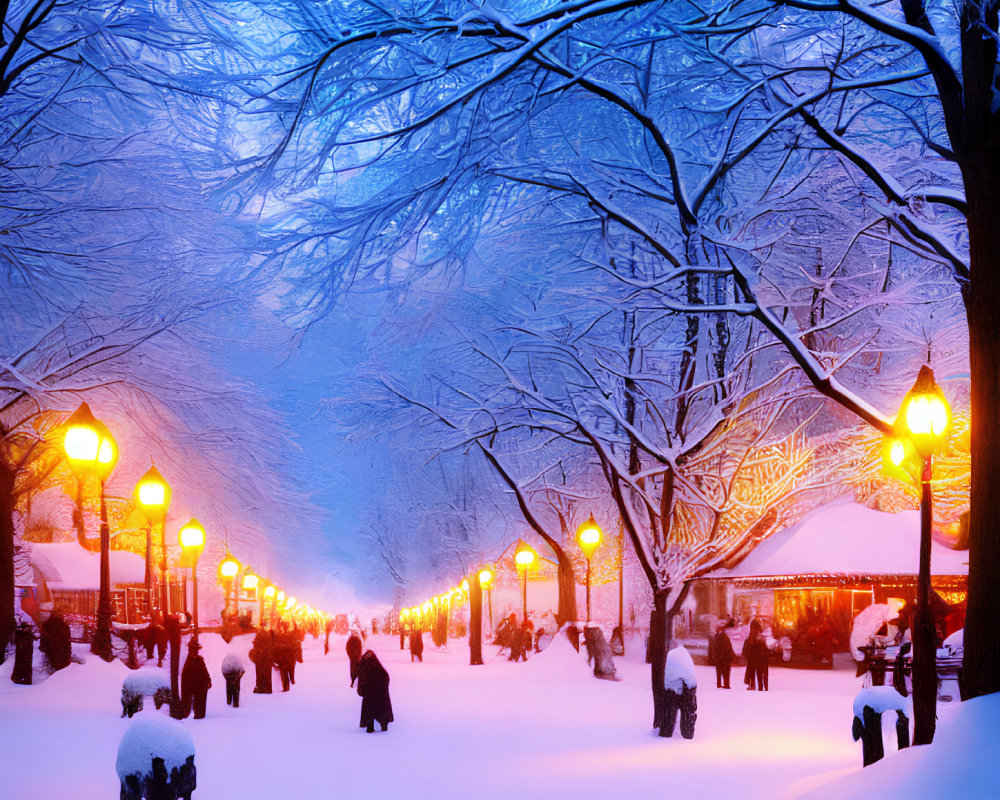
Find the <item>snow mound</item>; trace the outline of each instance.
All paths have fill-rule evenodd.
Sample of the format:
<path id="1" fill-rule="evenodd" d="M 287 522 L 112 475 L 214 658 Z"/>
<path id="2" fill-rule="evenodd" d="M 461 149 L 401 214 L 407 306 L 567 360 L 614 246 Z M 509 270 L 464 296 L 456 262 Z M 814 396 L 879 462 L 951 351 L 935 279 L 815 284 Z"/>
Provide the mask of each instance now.
<path id="1" fill-rule="evenodd" d="M 1000 785 L 1000 760 L 996 756 L 1000 746 L 1000 692 L 967 701 L 957 705 L 953 714 L 939 724 L 933 744 L 901 750 L 863 769 L 859 766 L 848 774 L 797 796 L 803 800 L 841 800 L 845 798 L 916 798 L 961 797 L 965 800 L 994 800 Z"/>
<path id="2" fill-rule="evenodd" d="M 191 736 L 181 723 L 161 716 L 149 716 L 133 722 L 121 739 L 118 749 L 116 763 L 116 770 L 120 780 L 124 780 L 128 775 L 149 773 L 154 757 L 162 758 L 168 774 L 173 768 L 181 768 L 190 756 L 195 754 L 194 744 Z"/>
<path id="3" fill-rule="evenodd" d="M 860 719 L 863 715 L 863 710 L 865 706 L 871 707 L 875 712 L 880 714 L 889 710 L 903 710 L 912 720 L 912 699 L 900 695 L 892 686 L 872 686 L 874 687 L 863 688 L 854 699 L 853 710 L 854 716 Z"/>
<path id="4" fill-rule="evenodd" d="M 687 650 L 681 645 L 670 650 L 667 655 L 664 682 L 665 689 L 678 694 L 682 693 L 685 688 L 692 689 L 697 688 L 697 682 L 693 660 Z"/>
<path id="5" fill-rule="evenodd" d="M 131 672 L 124 677 L 121 687 L 133 694 L 152 695 L 159 689 L 164 688 L 170 689 L 170 674 L 164 669 L 153 667 L 145 667 Z"/>
<path id="6" fill-rule="evenodd" d="M 576 674 L 590 674 L 591 670 L 586 661 L 586 655 L 581 644 L 581 651 L 577 652 L 572 645 L 564 631 L 560 631 L 544 651 L 530 656 L 524 667 L 533 675 L 543 677 L 554 677 L 559 678 Z"/>
<path id="7" fill-rule="evenodd" d="M 223 674 L 234 672 L 246 672 L 246 664 L 240 653 L 236 652 L 227 652 L 222 661 L 221 670 Z"/>
<path id="8" fill-rule="evenodd" d="M 964 652 L 964 628 L 963 628 L 956 631 L 946 638 L 943 643 L 943 647 L 948 649 L 953 654 L 958 654 Z"/>

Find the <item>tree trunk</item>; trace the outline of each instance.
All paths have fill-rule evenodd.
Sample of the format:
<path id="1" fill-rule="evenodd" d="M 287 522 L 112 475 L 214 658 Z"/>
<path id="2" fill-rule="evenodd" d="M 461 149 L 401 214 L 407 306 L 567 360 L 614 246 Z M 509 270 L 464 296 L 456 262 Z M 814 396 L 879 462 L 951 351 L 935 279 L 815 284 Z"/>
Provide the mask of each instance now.
<path id="1" fill-rule="evenodd" d="M 572 563 L 564 549 L 560 548 L 554 551 L 557 559 L 558 569 L 557 579 L 558 583 L 558 607 L 556 615 L 558 627 L 577 621 L 577 609 L 575 573 Z"/>
<path id="2" fill-rule="evenodd" d="M 970 352 L 971 396 L 971 467 L 968 600 L 965 629 L 962 680 L 963 697 L 973 697 L 1000 691 L 1000 636 L 996 633 L 1000 614 L 1000 527 L 995 523 L 1000 512 L 1000 370 L 1000 227 L 997 223 L 996 187 L 1000 185 L 1000 131 L 991 108 L 997 45 L 977 24 L 969 24 L 963 12 L 962 46 L 965 95 L 961 160 L 968 207 L 968 229 L 970 253 L 970 280 L 966 294 Z"/>
<path id="3" fill-rule="evenodd" d="M 654 603 L 650 618 L 649 641 L 648 649 L 651 667 L 651 686 L 653 698 L 653 728 L 664 728 L 666 720 L 666 701 L 664 684 L 667 647 L 667 615 L 666 604 L 670 590 L 655 590 L 654 595 Z"/>
<path id="4" fill-rule="evenodd" d="M 4 460 L 0 458 L 0 663 L 5 662 L 7 645 L 11 640 L 15 628 L 14 601 L 15 596 L 14 585 L 14 525 L 13 521 L 14 501 L 13 493 L 14 485 L 14 472 Z"/>
<path id="5" fill-rule="evenodd" d="M 470 665 L 483 665 L 482 650 L 482 592 L 478 569 L 473 571 L 469 581 L 470 618 L 469 627 Z"/>

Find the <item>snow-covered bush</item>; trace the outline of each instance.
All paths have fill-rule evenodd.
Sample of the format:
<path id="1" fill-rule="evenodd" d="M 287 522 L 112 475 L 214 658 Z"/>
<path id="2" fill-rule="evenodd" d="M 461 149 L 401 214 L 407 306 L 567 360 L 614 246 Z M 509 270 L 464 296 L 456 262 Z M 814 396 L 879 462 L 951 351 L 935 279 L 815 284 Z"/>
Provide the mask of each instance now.
<path id="1" fill-rule="evenodd" d="M 143 696 L 149 696 L 153 698 L 157 710 L 170 699 L 171 691 L 170 677 L 167 671 L 159 668 L 149 667 L 130 672 L 123 680 L 121 701 L 122 705 L 122 716 L 131 717 L 143 709 Z"/>
<path id="2" fill-rule="evenodd" d="M 150 717 L 134 721 L 123 736 L 118 747 L 116 768 L 121 784 L 121 800 L 138 800 L 142 798 L 189 799 L 196 786 L 195 749 L 191 736 L 180 723 L 163 717 Z"/>
<path id="3" fill-rule="evenodd" d="M 245 673 L 247 666 L 242 656 L 238 653 L 230 651 L 226 653 L 222 661 L 221 670 L 224 675 L 232 673 Z"/>

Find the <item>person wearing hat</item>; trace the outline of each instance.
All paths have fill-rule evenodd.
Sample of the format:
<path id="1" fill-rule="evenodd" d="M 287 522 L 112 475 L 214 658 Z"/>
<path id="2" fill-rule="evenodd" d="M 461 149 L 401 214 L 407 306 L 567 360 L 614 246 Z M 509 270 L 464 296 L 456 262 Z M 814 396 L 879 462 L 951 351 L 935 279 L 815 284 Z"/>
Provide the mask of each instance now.
<path id="1" fill-rule="evenodd" d="M 185 714 L 193 706 L 195 719 L 203 719 L 205 715 L 208 691 L 211 686 L 211 679 L 203 657 L 198 653 L 201 645 L 193 638 L 188 644 L 188 654 L 181 673 L 181 697 Z"/>

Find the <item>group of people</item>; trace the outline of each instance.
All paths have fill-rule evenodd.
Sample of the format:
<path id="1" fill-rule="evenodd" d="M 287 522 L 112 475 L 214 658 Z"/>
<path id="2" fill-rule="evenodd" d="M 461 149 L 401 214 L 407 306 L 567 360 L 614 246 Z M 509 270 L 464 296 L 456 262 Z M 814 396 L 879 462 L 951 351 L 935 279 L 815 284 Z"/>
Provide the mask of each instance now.
<path id="1" fill-rule="evenodd" d="M 744 642 L 741 653 L 746 665 L 744 676 L 744 682 L 748 690 L 768 691 L 768 673 L 770 649 L 761 621 L 755 617 L 751 622 L 749 634 Z M 735 651 L 727 631 L 735 626 L 735 621 L 731 619 L 717 623 L 709 637 L 708 655 L 710 664 L 714 664 L 716 670 L 717 688 L 730 689 L 731 668 L 736 659 Z"/>
<path id="2" fill-rule="evenodd" d="M 272 669 L 278 669 L 283 691 L 288 691 L 295 682 L 295 665 L 302 662 L 302 642 L 306 633 L 296 626 L 290 627 L 280 620 L 277 629 L 260 629 L 255 636 L 249 656 L 255 666 L 256 682 L 254 693 L 272 693 Z"/>
<path id="3" fill-rule="evenodd" d="M 511 613 L 498 624 L 494 636 L 494 643 L 501 647 L 509 648 L 508 660 L 512 661 L 527 660 L 527 653 L 534 648 L 534 625 L 527 617 L 519 624 L 515 613 Z"/>

